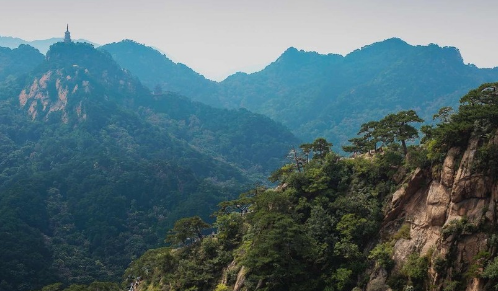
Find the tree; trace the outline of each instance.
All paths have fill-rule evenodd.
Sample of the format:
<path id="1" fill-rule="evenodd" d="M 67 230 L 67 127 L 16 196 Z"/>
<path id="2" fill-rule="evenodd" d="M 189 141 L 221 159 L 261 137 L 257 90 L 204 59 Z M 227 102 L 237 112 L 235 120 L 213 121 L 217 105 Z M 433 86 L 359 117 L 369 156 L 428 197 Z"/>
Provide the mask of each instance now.
<path id="1" fill-rule="evenodd" d="M 409 123 L 418 122 L 423 122 L 423 120 L 418 116 L 414 110 L 410 110 L 406 111 L 402 111 L 395 114 L 389 114 L 379 121 L 372 121 L 362 124 L 358 134 L 360 137 L 351 139 L 349 140 L 353 145 L 344 146 L 343 149 L 348 152 L 355 152 L 364 153 L 371 149 L 377 150 L 377 144 L 380 142 L 385 145 L 391 144 L 397 141 L 401 143 L 405 156 L 407 153 L 406 141 L 418 137 L 418 131 Z"/>
<path id="2" fill-rule="evenodd" d="M 195 238 L 202 239 L 202 230 L 206 229 L 211 226 L 205 222 L 198 216 L 193 217 L 183 218 L 175 222 L 174 226 L 171 232 L 167 236 L 166 241 L 176 244 L 181 244 L 186 245 L 188 239 Z"/>
<path id="3" fill-rule="evenodd" d="M 362 138 L 362 142 L 363 142 L 365 146 L 364 150 L 369 151 L 367 150 L 372 149 L 376 150 L 377 148 L 377 144 L 379 141 L 380 134 L 379 131 L 379 122 L 377 121 L 369 121 L 369 122 L 362 124 L 358 133 L 358 135 L 363 135 Z"/>
<path id="4" fill-rule="evenodd" d="M 309 161 L 309 156 L 311 153 L 313 161 L 318 159 L 323 160 L 328 153 L 331 152 L 331 148 L 333 144 L 329 142 L 324 138 L 317 138 L 311 144 L 309 143 L 304 144 L 300 145 L 301 150 L 302 150 L 305 157 L 300 159 L 305 162 L 303 163 L 308 163 Z"/>
<path id="5" fill-rule="evenodd" d="M 446 123 L 450 122 L 453 109 L 452 107 L 443 107 L 434 115 L 433 116 L 433 120 L 439 119 L 442 123 Z"/>
<path id="6" fill-rule="evenodd" d="M 329 142 L 324 138 L 318 138 L 311 144 L 311 148 L 313 153 L 313 159 L 324 159 L 327 154 L 331 151 L 331 146 L 332 148 L 333 144 Z"/>
<path id="7" fill-rule="evenodd" d="M 409 124 L 415 122 L 423 122 L 424 120 L 419 117 L 414 110 L 409 110 L 407 111 L 401 111 L 395 114 L 390 114 L 385 117 L 379 121 L 379 125 L 377 133 L 382 141 L 387 144 L 397 141 L 401 142 L 402 147 L 405 155 L 408 153 L 406 143 L 407 140 L 413 139 L 418 137 L 418 133 L 417 129 Z"/>

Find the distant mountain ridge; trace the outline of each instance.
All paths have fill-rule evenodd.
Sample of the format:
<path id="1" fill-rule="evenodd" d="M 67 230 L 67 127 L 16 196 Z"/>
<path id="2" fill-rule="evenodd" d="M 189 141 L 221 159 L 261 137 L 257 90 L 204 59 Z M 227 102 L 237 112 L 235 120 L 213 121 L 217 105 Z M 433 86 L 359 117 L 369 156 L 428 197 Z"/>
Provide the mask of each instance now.
<path id="1" fill-rule="evenodd" d="M 17 47 L 22 44 L 29 45 L 39 50 L 42 54 L 46 54 L 49 49 L 51 45 L 64 40 L 63 38 L 53 38 L 41 40 L 27 41 L 16 37 L 0 36 L 0 47 L 7 47 L 13 49 Z M 91 44 L 96 47 L 100 45 L 84 39 L 76 39 L 72 41 L 78 42 L 82 42 Z"/>
<path id="2" fill-rule="evenodd" d="M 218 87 L 216 82 L 207 79 L 182 63 L 174 63 L 165 55 L 153 48 L 138 43 L 131 40 L 124 40 L 120 42 L 103 45 L 98 49 L 108 51 L 112 56 L 122 67 L 127 69 L 137 76 L 146 86 L 152 90 L 170 91 L 179 93 L 195 100 L 202 101 L 207 104 L 216 104 L 215 99 L 210 102 L 205 102 L 207 98 L 215 95 Z"/>
<path id="3" fill-rule="evenodd" d="M 393 111 L 414 109 L 425 119 L 429 121 L 434 113 L 442 106 L 457 106 L 459 97 L 480 84 L 498 80 L 498 68 L 488 69 L 481 69 L 469 64 L 464 64 L 459 51 L 453 47 L 443 47 L 433 44 L 425 46 L 413 46 L 398 38 L 391 38 L 356 50 L 345 56 L 334 54 L 326 55 L 289 48 L 275 61 L 262 70 L 253 74 L 238 73 L 228 77 L 223 82 L 215 83 L 198 77 L 194 71 L 176 69 L 170 70 L 170 74 L 147 74 L 154 71 L 166 70 L 166 62 L 171 69 L 171 62 L 163 55 L 161 61 L 147 60 L 148 55 L 133 53 L 120 47 L 134 45 L 139 52 L 140 44 L 124 43 L 112 43 L 113 56 L 117 61 L 150 86 L 154 84 L 172 82 L 170 89 L 186 95 L 193 99 L 216 107 L 229 108 L 244 108 L 267 116 L 282 123 L 303 140 L 310 141 L 319 136 L 325 137 L 337 145 L 345 145 L 348 139 L 355 135 L 361 124 L 381 117 Z M 111 49 L 105 46 L 101 49 Z"/>

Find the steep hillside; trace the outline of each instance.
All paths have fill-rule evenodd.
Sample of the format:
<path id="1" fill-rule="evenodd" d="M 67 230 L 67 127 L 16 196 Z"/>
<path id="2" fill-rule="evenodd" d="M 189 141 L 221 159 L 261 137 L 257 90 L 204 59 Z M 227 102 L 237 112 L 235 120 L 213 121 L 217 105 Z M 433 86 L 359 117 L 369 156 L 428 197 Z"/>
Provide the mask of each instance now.
<path id="1" fill-rule="evenodd" d="M 180 63 L 175 63 L 153 48 L 142 45 L 130 40 L 126 40 L 119 42 L 105 45 L 100 48 L 110 53 L 119 65 L 129 70 L 135 75 L 150 89 L 156 91 L 168 91 L 177 92 L 210 105 L 214 105 L 215 100 L 209 102 L 208 98 L 213 98 L 213 94 L 216 92 L 217 86 L 215 82 L 208 80 L 185 65 Z"/>
<path id="2" fill-rule="evenodd" d="M 285 128 L 262 116 L 242 110 L 232 111 L 210 108 L 174 94 L 154 95 L 134 77 L 117 65 L 109 54 L 82 43 L 57 43 L 52 46 L 44 62 L 25 78 L 15 79 L 0 101 L 0 137 L 2 150 L 0 154 L 0 250 L 0 290 L 33 290 L 51 282 L 88 283 L 97 280 L 116 280 L 130 261 L 151 247 L 160 246 L 174 221 L 184 216 L 197 215 L 207 219 L 220 201 L 227 199 L 257 180 L 256 172 L 266 172 L 280 163 L 288 150 L 288 145 L 298 141 Z"/>
<path id="3" fill-rule="evenodd" d="M 390 245 L 390 254 L 392 258 L 392 265 L 388 266 L 376 265 L 369 284 L 371 288 L 388 285 L 399 290 L 404 285 L 410 285 L 417 289 L 446 290 L 491 290 L 498 285 L 496 227 L 498 220 L 497 196 L 498 182 L 498 98 L 496 83 L 484 85 L 470 92 L 460 100 L 462 104 L 458 112 L 436 127 L 428 131 L 428 151 L 433 163 L 432 167 L 418 170 L 406 181 L 406 186 L 396 191 L 388 205 L 383 225 L 383 245 Z M 396 239 L 390 236 L 397 228 L 404 228 L 408 231 L 405 237 Z M 402 276 L 408 277 L 408 282 L 399 282 Z"/>
<path id="4" fill-rule="evenodd" d="M 13 49 L 2 47 L 0 47 L 0 84 L 7 81 L 12 80 L 24 74 L 30 73 L 35 67 L 43 62 L 44 56 L 38 51 L 32 47 L 25 45 L 21 45 L 17 48 Z"/>
<path id="5" fill-rule="evenodd" d="M 274 173 L 270 178 L 280 184 L 272 189 L 258 187 L 241 195 L 238 199 L 221 203 L 216 214 L 216 235 L 203 235 L 202 230 L 210 227 L 195 217 L 178 220 L 167 238 L 175 247 L 150 250 L 132 263 L 125 273 L 123 285 L 139 291 L 147 290 L 414 290 L 492 290 L 498 283 L 498 255 L 496 246 L 498 159 L 498 83 L 483 85 L 464 96 L 458 111 L 451 115 L 441 115 L 441 122 L 435 126 L 424 128 L 425 137 L 421 146 L 411 146 L 406 156 L 397 143 L 391 143 L 381 151 L 345 159 L 332 152 L 329 143 L 322 139 L 300 146 L 301 151 L 295 151 L 295 160 Z"/>

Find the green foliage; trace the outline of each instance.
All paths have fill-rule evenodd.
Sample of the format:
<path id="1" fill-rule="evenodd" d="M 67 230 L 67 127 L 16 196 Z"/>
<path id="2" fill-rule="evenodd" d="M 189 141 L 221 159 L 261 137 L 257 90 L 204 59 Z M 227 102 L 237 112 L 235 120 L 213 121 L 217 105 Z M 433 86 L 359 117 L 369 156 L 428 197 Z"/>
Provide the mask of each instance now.
<path id="1" fill-rule="evenodd" d="M 263 290 L 348 290 L 359 284 L 357 280 L 368 266 L 368 255 L 365 251 L 372 237 L 378 233 L 379 223 L 382 218 L 381 202 L 390 190 L 392 181 L 382 167 L 393 168 L 392 159 L 388 154 L 371 159 L 340 159 L 334 152 L 327 152 L 324 157 L 317 154 L 303 165 L 302 172 L 294 168 L 278 178 L 282 184 L 274 190 L 258 187 L 243 194 L 237 199 L 220 203 L 220 210 L 215 213 L 217 233 L 214 237 L 204 238 L 201 242 L 184 247 L 172 253 L 176 265 L 161 275 L 162 281 L 155 280 L 161 286 L 172 286 L 172 290 L 187 290 L 192 287 L 201 290 L 214 290 L 220 281 L 220 270 L 232 262 L 238 266 L 227 273 L 234 272 L 244 265 L 246 274 L 245 287 L 253 290 L 257 286 Z M 387 264 L 386 254 L 390 251 L 386 248 L 374 251 L 370 257 Z M 145 277 L 150 287 L 155 284 L 151 277 L 162 273 L 158 267 Z M 227 276 L 227 288 L 234 284 L 235 273 Z M 305 156 L 308 147 L 304 144 L 301 148 Z M 137 267 L 133 267 L 134 272 L 138 276 Z M 184 224 L 182 219 L 176 226 Z M 310 144 L 308 154 L 313 150 Z"/>
<path id="2" fill-rule="evenodd" d="M 495 257 L 485 268 L 481 276 L 485 278 L 491 279 L 494 280 L 498 280 L 498 257 Z"/>
<path id="3" fill-rule="evenodd" d="M 392 241 L 396 241 L 400 239 L 410 239 L 411 237 L 410 238 L 411 225 L 408 223 L 403 223 L 399 230 L 391 237 Z"/>
<path id="4" fill-rule="evenodd" d="M 243 233 L 243 225 L 244 221 L 242 215 L 238 213 L 230 213 L 225 215 L 217 215 L 216 221 L 214 225 L 217 229 L 217 238 L 225 247 L 230 248 L 236 245 L 241 240 Z"/>
<path id="5" fill-rule="evenodd" d="M 394 265 L 394 262 L 392 258 L 393 254 L 393 245 L 390 243 L 384 243 L 376 245 L 373 250 L 371 250 L 369 255 L 368 258 L 376 261 L 377 264 L 382 267 L 388 270 Z"/>
<path id="6" fill-rule="evenodd" d="M 494 289 L 498 291 L 498 257 L 496 257 L 486 265 L 482 273 L 481 272 L 481 277 L 485 278 L 490 280 L 490 284 L 494 284 Z"/>
<path id="7" fill-rule="evenodd" d="M 174 226 L 168 235 L 166 240 L 174 244 L 181 244 L 186 245 L 188 240 L 201 240 L 203 237 L 202 231 L 210 227 L 210 225 L 205 222 L 198 216 L 193 216 L 195 217 L 183 218 L 175 222 Z"/>
<path id="8" fill-rule="evenodd" d="M 451 121 L 451 117 L 453 113 L 453 108 L 448 106 L 444 107 L 443 107 L 434 115 L 433 116 L 433 120 L 440 120 L 441 123 L 447 123 Z"/>
<path id="9" fill-rule="evenodd" d="M 46 286 L 41 289 L 41 291 L 58 291 L 62 290 L 62 285 L 64 284 L 60 283 L 53 283 L 55 284 L 51 284 Z"/>
<path id="10" fill-rule="evenodd" d="M 463 234 L 469 234 L 474 232 L 477 230 L 477 226 L 470 222 L 468 220 L 466 217 L 464 217 L 460 219 L 455 219 L 451 221 L 446 225 L 444 227 L 442 230 L 442 234 L 445 239 L 451 236 L 455 236 L 453 237 L 458 238 Z"/>
<path id="11" fill-rule="evenodd" d="M 405 276 L 407 276 L 409 281 L 421 282 L 427 277 L 427 273 L 429 265 L 429 261 L 427 257 L 419 257 L 419 254 L 414 253 L 410 255 L 409 254 L 408 258 L 404 264 L 401 271 Z"/>
<path id="12" fill-rule="evenodd" d="M 15 49 L 11 49 L 3 47 L 0 47 L 0 89 L 3 82 L 7 82 L 6 83 L 10 82 L 16 78 L 29 73 L 37 66 L 43 62 L 44 56 L 39 51 L 32 47 L 28 45 L 21 45 Z"/>
<path id="13" fill-rule="evenodd" d="M 484 267 L 488 262 L 491 256 L 491 254 L 487 251 L 480 251 L 479 253 L 472 258 L 472 261 L 464 275 L 467 279 L 477 278 L 482 276 L 482 271 Z"/>
<path id="14" fill-rule="evenodd" d="M 33 290 L 54 282 L 68 284 L 88 284 L 93 281 L 116 281 L 129 263 L 150 248 L 164 245 L 164 234 L 172 228 L 175 220 L 194 215 L 207 219 L 221 201 L 234 198 L 235 194 L 248 188 L 248 184 L 260 179 L 276 167 L 281 165 L 289 145 L 299 142 L 288 130 L 268 118 L 243 110 L 225 110 L 208 107 L 172 93 L 153 95 L 134 77 L 115 63 L 110 55 L 87 44 L 59 44 L 52 45 L 46 59 L 33 49 L 25 47 L 10 51 L 17 63 L 5 71 L 1 69 L 7 62 L 0 64 L 0 214 L 1 253 L 0 282 L 5 290 Z M 19 96 L 22 89 L 29 96 L 43 96 L 43 106 L 40 99 L 29 98 L 20 104 Z M 9 73 L 4 81 L 3 72 Z"/>
<path id="15" fill-rule="evenodd" d="M 414 110 L 409 110 L 407 111 L 401 111 L 395 114 L 389 114 L 380 120 L 378 121 L 372 121 L 362 124 L 359 133 L 360 137 L 349 140 L 353 144 L 342 148 L 346 151 L 360 153 L 364 153 L 370 150 L 377 150 L 377 145 L 380 141 L 383 146 L 388 146 L 396 141 L 401 143 L 404 155 L 408 153 L 406 142 L 413 139 L 418 138 L 418 131 L 409 123 L 420 122 L 424 121 L 418 116 Z"/>
<path id="16" fill-rule="evenodd" d="M 491 93 L 484 90 L 486 88 L 492 86 L 496 86 L 496 84 L 483 84 L 479 87 L 468 92 L 465 96 L 461 98 L 459 110 L 444 122 L 438 124 L 436 127 L 429 130 L 430 138 L 427 142 L 429 144 L 428 148 L 430 152 L 429 157 L 438 157 L 442 154 L 446 153 L 450 148 L 455 146 L 460 147 L 465 146 L 471 135 L 484 137 L 488 136 L 495 130 L 498 125 L 498 102 L 495 93 Z"/>
<path id="17" fill-rule="evenodd" d="M 230 291 L 230 288 L 223 284 L 219 284 L 215 287 L 217 288 L 213 291 Z"/>
<path id="18" fill-rule="evenodd" d="M 406 161 L 406 165 L 408 169 L 413 170 L 417 168 L 426 168 L 430 166 L 430 162 L 428 158 L 428 150 L 424 147 L 419 147 L 411 146 L 409 147 L 408 148 L 408 152 Z"/>
<path id="19" fill-rule="evenodd" d="M 482 172 L 487 173 L 496 180 L 498 177 L 498 145 L 492 144 L 488 144 L 479 148 L 476 153 L 476 162 L 474 165 L 474 170 Z"/>
<path id="20" fill-rule="evenodd" d="M 349 285 L 351 280 L 351 276 L 353 273 L 353 271 L 348 269 L 342 268 L 338 268 L 332 277 L 333 279 L 336 283 L 336 289 L 339 290 L 345 290 L 348 285 Z"/>

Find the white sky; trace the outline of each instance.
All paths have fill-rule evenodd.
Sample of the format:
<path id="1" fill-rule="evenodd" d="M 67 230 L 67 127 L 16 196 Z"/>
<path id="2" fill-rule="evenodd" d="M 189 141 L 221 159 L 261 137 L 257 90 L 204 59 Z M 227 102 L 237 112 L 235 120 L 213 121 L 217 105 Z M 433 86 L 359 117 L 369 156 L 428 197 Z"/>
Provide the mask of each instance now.
<path id="1" fill-rule="evenodd" d="M 496 31 L 498 20 L 498 0 L 488 0 L 312 0 L 302 1 L 286 0 L 65 0 L 0 0 L 0 35 L 17 37 L 29 40 L 63 37 L 67 22 L 73 39 L 82 38 L 101 44 L 128 39 L 158 48 L 174 61 L 183 63 L 210 79 L 220 80 L 237 71 L 252 72 L 260 70 L 275 59 L 290 46 L 320 53 L 331 53 L 346 54 L 365 45 L 392 37 L 399 37 L 413 45 L 435 43 L 441 46 L 454 46 L 459 48 L 466 63 L 472 63 L 480 67 L 498 67 L 498 37 Z"/>

